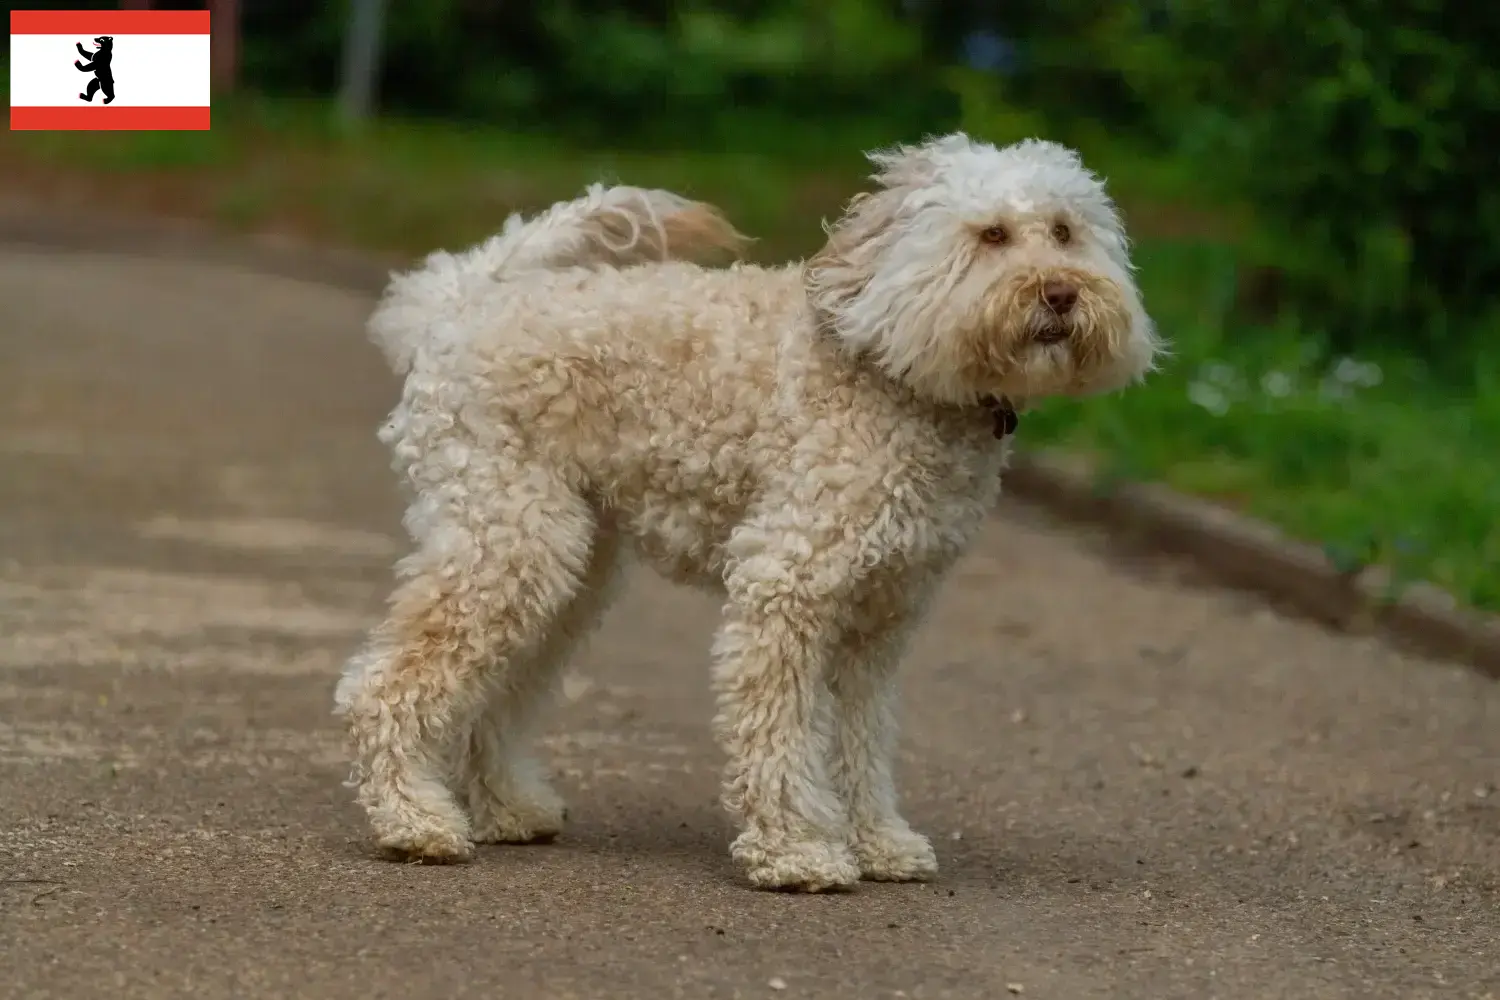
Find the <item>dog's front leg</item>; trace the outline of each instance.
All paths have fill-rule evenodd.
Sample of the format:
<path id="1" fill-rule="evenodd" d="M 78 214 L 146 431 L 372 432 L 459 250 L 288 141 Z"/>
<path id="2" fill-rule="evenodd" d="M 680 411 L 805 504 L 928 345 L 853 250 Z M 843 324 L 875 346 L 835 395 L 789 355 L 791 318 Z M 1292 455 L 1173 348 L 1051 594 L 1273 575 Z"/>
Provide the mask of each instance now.
<path id="1" fill-rule="evenodd" d="M 715 728 L 729 757 L 724 790 L 724 804 L 743 826 L 730 851 L 756 887 L 820 891 L 857 883 L 860 871 L 848 845 L 846 819 L 826 769 L 827 746 L 814 723 L 822 690 L 825 655 L 820 639 L 799 610 L 762 607 L 732 607 L 715 643 L 718 714 Z"/>
<path id="2" fill-rule="evenodd" d="M 899 812 L 892 763 L 896 739 L 896 668 L 919 614 L 894 587 L 863 601 L 852 625 L 834 647 L 830 661 L 831 715 L 829 722 L 833 779 L 849 813 L 850 841 L 864 879 L 883 881 L 919 881 L 931 878 L 937 871 L 936 855 L 929 841 L 913 830 Z"/>
<path id="3" fill-rule="evenodd" d="M 729 756 L 724 792 L 725 805 L 743 826 L 730 851 L 756 887 L 816 892 L 851 885 L 859 879 L 859 869 L 847 843 L 847 819 L 827 772 L 827 742 L 816 723 L 820 699 L 826 697 L 825 667 L 837 617 L 835 600 L 814 584 L 839 571 L 821 563 L 815 567 L 786 555 L 763 551 L 734 563 L 727 574 L 726 619 L 715 641 L 715 682 L 719 711 L 715 728 Z"/>

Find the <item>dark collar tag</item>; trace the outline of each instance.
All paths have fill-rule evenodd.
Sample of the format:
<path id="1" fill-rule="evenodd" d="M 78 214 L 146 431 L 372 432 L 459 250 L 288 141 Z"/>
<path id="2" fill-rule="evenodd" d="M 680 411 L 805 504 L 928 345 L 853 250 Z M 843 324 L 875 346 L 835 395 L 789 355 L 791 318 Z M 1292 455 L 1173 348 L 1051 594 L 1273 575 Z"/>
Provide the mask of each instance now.
<path id="1" fill-rule="evenodd" d="M 1006 399 L 1002 397 L 986 397 L 983 403 L 985 407 L 989 412 L 993 421 L 993 434 L 998 439 L 1002 439 L 1015 433 L 1018 426 L 1018 415 L 1013 405 Z"/>

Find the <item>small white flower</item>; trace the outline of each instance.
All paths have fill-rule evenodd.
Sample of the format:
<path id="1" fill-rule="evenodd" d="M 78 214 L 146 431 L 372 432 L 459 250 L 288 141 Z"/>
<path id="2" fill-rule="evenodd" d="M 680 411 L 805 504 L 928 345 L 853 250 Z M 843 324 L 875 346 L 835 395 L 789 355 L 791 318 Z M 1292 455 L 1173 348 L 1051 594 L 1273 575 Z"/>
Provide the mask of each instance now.
<path id="1" fill-rule="evenodd" d="M 1215 415 L 1221 416 L 1228 412 L 1229 406 L 1229 399 L 1223 390 L 1217 386 L 1205 381 L 1193 381 L 1188 388 L 1188 398 L 1194 404 Z"/>
<path id="2" fill-rule="evenodd" d="M 1284 398 L 1291 395 L 1294 387 L 1292 379 L 1288 374 L 1278 371 L 1271 371 L 1264 374 L 1261 380 L 1261 387 L 1267 395 L 1277 398 Z"/>
<path id="3" fill-rule="evenodd" d="M 1241 381 L 1238 374 L 1231 366 L 1222 362 L 1213 362 L 1203 367 L 1202 376 L 1211 384 L 1222 387 L 1233 387 Z"/>
<path id="4" fill-rule="evenodd" d="M 1383 374 L 1378 364 L 1371 362 L 1362 362 L 1349 357 L 1343 357 L 1336 362 L 1331 372 L 1332 378 L 1342 384 L 1367 388 L 1381 384 Z"/>

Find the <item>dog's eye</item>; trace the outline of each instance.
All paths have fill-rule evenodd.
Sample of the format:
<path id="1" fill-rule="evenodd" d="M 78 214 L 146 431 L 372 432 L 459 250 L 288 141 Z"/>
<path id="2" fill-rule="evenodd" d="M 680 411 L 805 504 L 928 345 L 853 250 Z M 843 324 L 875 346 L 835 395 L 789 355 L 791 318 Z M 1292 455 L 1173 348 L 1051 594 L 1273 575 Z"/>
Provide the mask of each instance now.
<path id="1" fill-rule="evenodd" d="M 1065 223 L 1060 222 L 1055 224 L 1052 230 L 1052 234 L 1055 240 L 1060 244 L 1066 244 L 1070 242 L 1072 237 L 1071 228 Z"/>
<path id="2" fill-rule="evenodd" d="M 985 242 L 994 245 L 1004 245 L 1009 242 L 1010 236 L 1006 228 L 1002 226 L 992 226 L 985 229 L 980 232 L 980 238 Z"/>

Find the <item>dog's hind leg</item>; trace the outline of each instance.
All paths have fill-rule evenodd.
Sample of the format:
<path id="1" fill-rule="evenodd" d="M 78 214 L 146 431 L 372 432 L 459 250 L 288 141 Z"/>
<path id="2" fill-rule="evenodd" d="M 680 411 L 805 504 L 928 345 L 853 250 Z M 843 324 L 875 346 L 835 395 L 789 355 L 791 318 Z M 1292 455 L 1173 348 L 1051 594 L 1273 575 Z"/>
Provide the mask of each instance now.
<path id="1" fill-rule="evenodd" d="M 387 616 L 346 669 L 335 696 L 351 737 L 358 800 L 367 810 L 381 848 L 402 857 L 433 861 L 462 861 L 472 854 L 469 819 L 446 784 L 453 741 L 484 704 L 491 682 L 511 665 L 536 654 L 557 618 L 576 597 L 590 561 L 596 529 L 595 515 L 586 501 L 550 473 L 530 467 L 485 468 L 471 456 L 462 473 L 421 499 L 411 518 L 422 522 L 420 549 L 398 566 L 400 581 Z"/>
<path id="2" fill-rule="evenodd" d="M 916 881 L 931 878 L 938 868 L 931 842 L 913 830 L 899 812 L 892 768 L 896 737 L 896 669 L 918 618 L 917 610 L 896 586 L 879 588 L 861 602 L 850 629 L 837 641 L 830 659 L 830 743 L 833 780 L 849 814 L 850 841 L 863 878 L 884 881 Z"/>
<path id="3" fill-rule="evenodd" d="M 619 539 L 612 527 L 599 528 L 588 568 L 575 595 L 533 655 L 515 660 L 498 675 L 483 710 L 475 717 L 468 735 L 457 747 L 455 775 L 470 812 L 473 839 L 480 843 L 524 843 L 550 840 L 561 831 L 565 815 L 564 803 L 548 782 L 543 766 L 532 756 L 528 745 L 562 667 L 597 624 L 612 597 L 619 577 L 620 551 Z"/>

